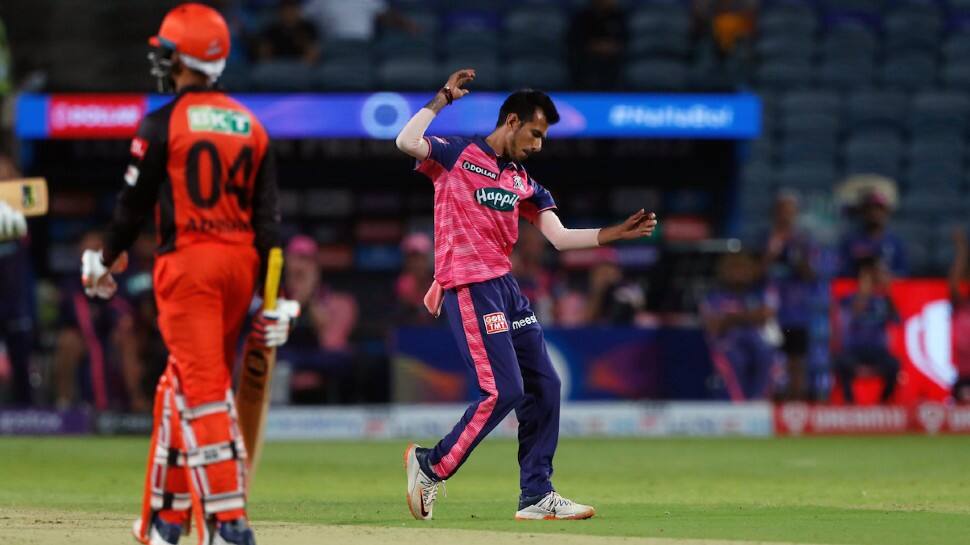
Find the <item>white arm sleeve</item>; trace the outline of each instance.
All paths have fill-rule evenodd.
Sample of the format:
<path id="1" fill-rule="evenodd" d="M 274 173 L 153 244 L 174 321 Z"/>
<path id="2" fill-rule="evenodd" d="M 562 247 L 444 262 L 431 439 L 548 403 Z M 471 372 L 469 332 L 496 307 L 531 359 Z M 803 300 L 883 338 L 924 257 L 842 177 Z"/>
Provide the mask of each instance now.
<path id="1" fill-rule="evenodd" d="M 598 247 L 598 236 L 600 229 L 569 229 L 565 228 L 557 214 L 551 210 L 547 210 L 540 213 L 536 221 L 536 225 L 540 231 L 553 245 L 559 251 Z"/>
<path id="2" fill-rule="evenodd" d="M 414 115 L 402 129 L 396 139 L 396 144 L 399 150 L 417 159 L 422 160 L 426 159 L 430 152 L 430 145 L 425 141 L 424 136 L 425 132 L 436 116 L 434 112 L 427 108 L 423 108 Z"/>

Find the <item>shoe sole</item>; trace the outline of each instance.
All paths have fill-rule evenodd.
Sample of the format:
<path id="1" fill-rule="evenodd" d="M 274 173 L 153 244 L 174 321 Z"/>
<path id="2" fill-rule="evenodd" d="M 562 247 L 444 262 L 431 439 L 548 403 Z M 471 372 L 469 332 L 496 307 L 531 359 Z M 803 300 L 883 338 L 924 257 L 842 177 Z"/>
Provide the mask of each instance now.
<path id="1" fill-rule="evenodd" d="M 416 513 L 412 505 L 411 498 L 411 488 L 410 475 L 408 471 L 408 464 L 412 451 L 416 449 L 417 445 L 414 443 L 410 443 L 404 452 L 403 457 L 403 466 L 405 470 L 408 483 L 407 490 L 405 496 L 409 511 L 416 520 L 426 520 L 418 513 Z"/>
<path id="2" fill-rule="evenodd" d="M 518 514 L 515 515 L 515 520 L 520 521 L 552 520 L 583 520 L 591 518 L 596 515 L 595 509 L 591 509 L 587 512 L 574 515 L 559 517 L 555 515 L 547 515 L 540 517 L 523 516 Z"/>

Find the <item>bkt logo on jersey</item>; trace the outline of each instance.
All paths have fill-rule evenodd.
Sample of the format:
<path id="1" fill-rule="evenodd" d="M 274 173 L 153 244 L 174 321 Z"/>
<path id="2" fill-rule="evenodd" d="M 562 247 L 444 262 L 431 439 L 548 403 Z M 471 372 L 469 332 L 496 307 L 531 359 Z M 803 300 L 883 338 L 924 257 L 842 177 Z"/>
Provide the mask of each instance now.
<path id="1" fill-rule="evenodd" d="M 471 172 L 484 176 L 493 180 L 498 180 L 498 174 L 485 168 L 465 160 L 462 164 L 462 168 Z"/>
<path id="2" fill-rule="evenodd" d="M 478 204 L 491 208 L 495 210 L 505 212 L 512 211 L 520 198 L 519 195 L 503 189 L 497 188 L 480 188 L 475 191 L 475 198 Z"/>
<path id="3" fill-rule="evenodd" d="M 194 132 L 212 132 L 240 136 L 249 136 L 251 132 L 251 121 L 249 116 L 243 112 L 206 106 L 190 106 L 188 112 L 189 128 Z"/>

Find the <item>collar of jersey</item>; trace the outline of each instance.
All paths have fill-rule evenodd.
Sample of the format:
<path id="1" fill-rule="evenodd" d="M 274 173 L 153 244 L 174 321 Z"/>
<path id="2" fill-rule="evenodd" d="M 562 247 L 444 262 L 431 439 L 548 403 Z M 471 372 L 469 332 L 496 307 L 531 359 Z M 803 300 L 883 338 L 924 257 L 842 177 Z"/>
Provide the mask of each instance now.
<path id="1" fill-rule="evenodd" d="M 480 136 L 476 136 L 472 139 L 478 146 L 483 151 L 496 159 L 496 163 L 500 171 L 505 169 L 507 166 L 511 165 L 513 169 L 517 171 L 521 169 L 521 165 L 513 161 L 510 161 L 498 156 L 491 146 L 486 141 L 485 137 Z"/>

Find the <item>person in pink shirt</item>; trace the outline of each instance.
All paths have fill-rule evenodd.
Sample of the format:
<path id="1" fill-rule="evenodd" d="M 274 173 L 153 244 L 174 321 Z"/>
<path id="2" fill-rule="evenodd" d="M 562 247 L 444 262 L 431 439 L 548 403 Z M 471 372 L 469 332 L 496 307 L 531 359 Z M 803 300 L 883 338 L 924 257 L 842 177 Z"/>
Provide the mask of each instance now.
<path id="1" fill-rule="evenodd" d="M 639 210 L 619 225 L 597 229 L 566 229 L 559 219 L 552 194 L 528 174 L 522 163 L 542 149 L 549 127 L 560 120 L 552 99 L 540 91 L 525 89 L 511 94 L 502 104 L 494 131 L 487 136 L 476 138 L 424 136 L 438 112 L 470 92 L 463 87 L 475 78 L 475 70 L 465 69 L 452 74 L 443 88 L 407 123 L 395 141 L 400 150 L 418 160 L 417 170 L 432 180 L 434 190 L 435 281 L 425 300 L 434 315 L 443 310 L 464 359 L 475 374 L 481 397 L 472 403 L 450 433 L 430 449 L 411 444 L 405 452 L 409 508 L 416 519 L 430 519 L 439 484 L 454 475 L 478 443 L 514 409 L 519 422 L 520 499 L 516 519 L 585 519 L 594 515 L 594 508 L 565 499 L 556 492 L 551 481 L 559 428 L 560 382 L 547 353 L 541 326 L 512 274 L 510 256 L 518 237 L 519 217 L 527 219 L 559 250 L 588 248 L 651 235 L 657 223 L 654 214 Z"/>

